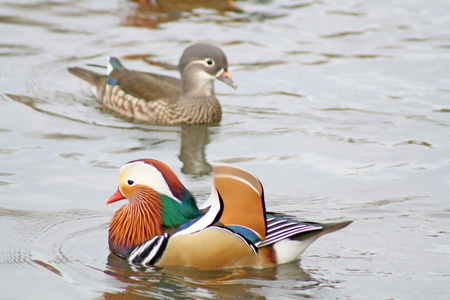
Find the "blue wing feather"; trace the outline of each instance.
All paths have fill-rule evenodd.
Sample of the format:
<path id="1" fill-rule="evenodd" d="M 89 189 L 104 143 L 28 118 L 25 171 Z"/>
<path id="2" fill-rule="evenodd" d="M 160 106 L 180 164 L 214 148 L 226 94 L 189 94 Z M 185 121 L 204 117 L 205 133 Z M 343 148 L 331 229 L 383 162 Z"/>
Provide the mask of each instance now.
<path id="1" fill-rule="evenodd" d="M 254 244 L 261 241 L 261 240 L 255 232 L 251 230 L 246 227 L 241 226 L 237 225 L 227 225 L 229 226 L 225 226 L 230 229 L 234 232 L 241 235 L 249 241 Z"/>

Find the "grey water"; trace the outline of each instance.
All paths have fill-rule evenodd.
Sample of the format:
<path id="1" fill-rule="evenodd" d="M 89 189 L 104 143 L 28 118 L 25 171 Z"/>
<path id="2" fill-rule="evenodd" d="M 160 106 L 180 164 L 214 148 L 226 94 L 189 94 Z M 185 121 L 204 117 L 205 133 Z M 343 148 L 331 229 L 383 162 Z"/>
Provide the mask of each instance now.
<path id="1" fill-rule="evenodd" d="M 0 0 L 0 299 L 175 299 L 239 299 L 447 299 L 450 292 L 450 4 L 445 0 L 417 1 L 307 1 L 295 0 L 251 1 L 90 1 Z M 264 185 L 267 209 L 318 222 L 355 220 L 349 227 L 318 239 L 296 262 L 263 270 L 233 270 L 210 272 L 181 268 L 138 268 L 110 255 L 107 242 L 109 220 L 121 203 L 105 206 L 105 200 L 116 191 L 118 171 L 125 162 L 139 158 L 155 158 L 168 164 L 202 204 L 211 190 L 211 165 L 227 163 L 255 173 Z M 184 48 L 194 42 L 211 42 L 225 50 L 237 91 L 217 81 L 216 90 L 224 112 L 221 124 L 213 126 L 160 126 L 133 123 L 100 109 L 87 84 L 67 72 L 67 67 L 106 64 L 106 56 L 117 56 L 127 68 L 178 76 L 174 68 Z"/>

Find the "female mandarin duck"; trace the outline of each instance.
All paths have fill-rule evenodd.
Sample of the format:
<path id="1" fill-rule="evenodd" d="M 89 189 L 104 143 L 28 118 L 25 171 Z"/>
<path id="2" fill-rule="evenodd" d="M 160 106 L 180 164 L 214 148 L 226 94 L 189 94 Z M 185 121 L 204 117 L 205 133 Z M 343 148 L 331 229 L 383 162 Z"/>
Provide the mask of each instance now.
<path id="1" fill-rule="evenodd" d="M 214 167 L 212 194 L 202 207 L 198 208 L 194 198 L 168 166 L 159 161 L 148 159 L 142 159 L 129 162 L 121 168 L 119 176 L 119 189 L 105 202 L 109 204 L 125 198 L 129 201 L 114 214 L 109 228 L 109 246 L 113 253 L 136 264 L 163 266 L 187 266 L 202 269 L 214 270 L 241 267 L 263 268 L 296 260 L 303 251 L 320 236 L 346 227 L 352 221 L 326 224 L 297 221 L 284 214 L 266 212 L 262 185 L 256 177 L 238 168 L 226 166 Z"/>
<path id="2" fill-rule="evenodd" d="M 214 80 L 218 79 L 234 88 L 237 87 L 227 70 L 228 66 L 227 59 L 223 51 L 218 47 L 205 43 L 197 43 L 185 49 L 179 61 L 178 69 L 181 74 L 181 80 L 168 76 L 129 70 L 123 67 L 118 58 L 110 58 L 106 76 L 80 68 L 68 68 L 69 72 L 86 81 L 90 84 L 95 95 L 102 105 L 128 118 L 138 121 L 166 124 L 182 124 L 215 123 L 221 120 L 221 107 L 214 93 Z"/>

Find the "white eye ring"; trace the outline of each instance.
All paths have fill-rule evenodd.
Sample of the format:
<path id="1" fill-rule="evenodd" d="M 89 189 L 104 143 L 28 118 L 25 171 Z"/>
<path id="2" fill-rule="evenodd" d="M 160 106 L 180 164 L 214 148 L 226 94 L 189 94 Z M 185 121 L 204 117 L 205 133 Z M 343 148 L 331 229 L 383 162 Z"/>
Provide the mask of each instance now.
<path id="1" fill-rule="evenodd" d="M 127 182 L 128 185 L 131 186 L 135 184 L 134 180 L 130 179 L 128 179 Z"/>
<path id="2" fill-rule="evenodd" d="M 213 59 L 209 58 L 206 58 L 205 61 L 207 66 L 214 66 L 215 63 Z"/>

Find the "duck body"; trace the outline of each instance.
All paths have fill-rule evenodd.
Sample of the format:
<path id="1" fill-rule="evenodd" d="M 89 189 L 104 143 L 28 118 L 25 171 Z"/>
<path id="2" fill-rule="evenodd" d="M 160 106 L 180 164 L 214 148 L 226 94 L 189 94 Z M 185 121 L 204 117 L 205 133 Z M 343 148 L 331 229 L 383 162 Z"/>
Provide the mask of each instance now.
<path id="1" fill-rule="evenodd" d="M 121 169 L 119 176 L 119 187 L 115 194 L 107 200 L 107 204 L 127 198 L 128 202 L 115 213 L 111 222 L 109 233 L 109 245 L 112 252 L 134 264 L 164 266 L 186 266 L 200 269 L 213 270 L 244 267 L 263 268 L 296 260 L 303 251 L 320 236 L 346 227 L 351 221 L 326 224 L 299 221 L 284 214 L 266 212 L 262 185 L 256 177 L 243 170 L 228 166 L 219 166 L 214 169 L 212 194 L 202 207 L 197 207 L 194 197 L 182 184 L 170 168 L 157 160 L 142 159 L 130 162 Z"/>
<path id="2" fill-rule="evenodd" d="M 86 81 L 90 84 L 95 96 L 102 105 L 124 117 L 137 121 L 165 124 L 169 125 L 176 124 L 189 124 L 212 123 L 220 122 L 222 114 L 221 106 L 214 93 L 214 80 L 218 79 L 236 89 L 236 86 L 228 72 L 228 65 L 226 57 L 222 50 L 210 44 L 198 43 L 187 48 L 180 59 L 178 67 L 181 74 L 181 79 L 158 74 L 129 70 L 124 67 L 117 58 L 110 57 L 106 75 L 101 74 L 77 67 L 67 69 L 74 75 Z"/>

